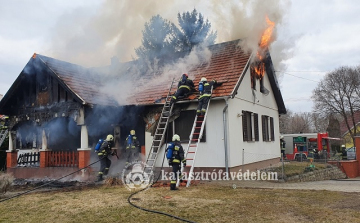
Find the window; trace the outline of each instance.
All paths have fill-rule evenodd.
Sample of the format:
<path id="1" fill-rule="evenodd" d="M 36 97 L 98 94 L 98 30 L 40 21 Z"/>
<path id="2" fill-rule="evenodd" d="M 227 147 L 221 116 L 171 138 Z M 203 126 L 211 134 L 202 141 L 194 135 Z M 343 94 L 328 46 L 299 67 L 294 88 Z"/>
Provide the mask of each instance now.
<path id="1" fill-rule="evenodd" d="M 258 118 L 258 114 L 247 111 L 242 111 L 243 138 L 243 141 L 259 141 L 259 137 Z"/>
<path id="2" fill-rule="evenodd" d="M 166 133 L 165 132 L 167 141 L 170 142 L 172 139 L 173 134 L 177 134 L 179 135 L 182 142 L 183 143 L 188 143 L 190 134 L 191 133 L 195 118 L 196 112 L 195 110 L 188 110 L 186 111 L 181 111 L 180 116 L 168 125 L 168 130 Z M 206 122 L 205 124 L 202 139 L 201 138 L 200 142 L 206 142 Z"/>
<path id="3" fill-rule="evenodd" d="M 267 115 L 262 115 L 262 127 L 263 141 L 272 141 L 276 140 L 274 138 L 274 121 L 273 117 L 265 116 Z"/>

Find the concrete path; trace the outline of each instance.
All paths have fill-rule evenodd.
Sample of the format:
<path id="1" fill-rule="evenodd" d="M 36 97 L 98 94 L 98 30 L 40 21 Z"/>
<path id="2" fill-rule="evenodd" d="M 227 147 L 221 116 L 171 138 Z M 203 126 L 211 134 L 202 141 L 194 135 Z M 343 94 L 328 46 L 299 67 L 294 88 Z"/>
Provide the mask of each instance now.
<path id="1" fill-rule="evenodd" d="M 225 186 L 233 187 L 238 188 L 259 188 L 282 189 L 296 189 L 319 190 L 327 190 L 331 191 L 350 192 L 360 192 L 360 178 L 351 178 L 353 179 L 335 180 L 316 181 L 308 182 L 302 182 L 292 183 L 280 182 L 258 181 L 245 180 L 239 181 L 235 180 L 223 181 L 213 181 L 208 183 L 215 184 L 219 184 Z"/>

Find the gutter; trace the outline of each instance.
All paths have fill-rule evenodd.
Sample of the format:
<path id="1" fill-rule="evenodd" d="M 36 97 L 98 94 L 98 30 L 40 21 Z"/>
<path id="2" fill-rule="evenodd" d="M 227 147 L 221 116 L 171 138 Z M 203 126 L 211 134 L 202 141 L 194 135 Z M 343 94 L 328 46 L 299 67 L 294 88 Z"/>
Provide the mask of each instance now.
<path id="1" fill-rule="evenodd" d="M 231 97 L 226 97 L 228 98 L 224 98 L 226 104 L 223 110 L 223 120 L 224 140 L 225 158 L 225 167 L 227 175 L 227 178 L 229 175 L 228 158 L 228 150 L 227 143 L 228 139 L 227 128 L 227 119 L 226 114 L 228 107 L 228 99 Z"/>

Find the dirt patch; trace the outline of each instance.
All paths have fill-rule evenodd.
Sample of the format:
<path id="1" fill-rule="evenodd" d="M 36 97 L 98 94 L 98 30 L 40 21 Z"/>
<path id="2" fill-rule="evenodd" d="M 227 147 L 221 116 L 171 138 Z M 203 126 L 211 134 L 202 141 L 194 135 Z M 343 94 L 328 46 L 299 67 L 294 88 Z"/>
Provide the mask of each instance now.
<path id="1" fill-rule="evenodd" d="M 358 193 L 350 193 L 351 195 L 354 199 L 344 199 L 335 203 L 333 206 L 334 208 L 343 209 L 351 209 L 356 211 L 360 211 L 360 194 Z"/>

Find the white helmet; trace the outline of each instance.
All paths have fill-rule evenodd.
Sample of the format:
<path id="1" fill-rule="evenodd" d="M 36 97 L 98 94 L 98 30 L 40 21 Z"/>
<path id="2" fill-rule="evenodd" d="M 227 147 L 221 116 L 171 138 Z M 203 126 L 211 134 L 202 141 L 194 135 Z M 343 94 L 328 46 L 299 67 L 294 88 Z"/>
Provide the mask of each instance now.
<path id="1" fill-rule="evenodd" d="M 201 82 L 206 82 L 208 80 L 204 77 L 202 77 L 201 80 Z"/>
<path id="2" fill-rule="evenodd" d="M 107 141 L 113 141 L 114 137 L 111 135 L 107 135 L 106 140 Z"/>
<path id="3" fill-rule="evenodd" d="M 180 141 L 180 136 L 176 134 L 174 136 L 173 134 L 172 141 Z"/>

